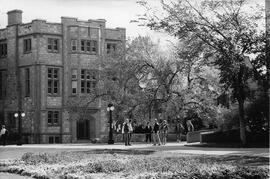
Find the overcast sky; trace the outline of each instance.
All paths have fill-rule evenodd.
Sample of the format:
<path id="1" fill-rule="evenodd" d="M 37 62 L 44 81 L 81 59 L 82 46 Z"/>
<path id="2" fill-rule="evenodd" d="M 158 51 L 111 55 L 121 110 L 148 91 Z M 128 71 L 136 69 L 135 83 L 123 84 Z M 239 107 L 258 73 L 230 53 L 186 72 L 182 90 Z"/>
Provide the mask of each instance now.
<path id="1" fill-rule="evenodd" d="M 135 0 L 0 0 L 0 28 L 5 28 L 7 24 L 7 12 L 14 9 L 19 9 L 23 11 L 23 23 L 31 22 L 34 19 L 44 19 L 50 22 L 61 22 L 61 16 L 75 17 L 82 20 L 95 19 L 106 19 L 107 23 L 106 24 L 107 28 L 123 27 L 127 29 L 127 37 L 135 37 L 139 35 L 149 35 L 157 40 L 161 38 L 163 41 L 169 39 L 163 34 L 159 33 L 155 33 L 144 27 L 140 27 L 134 23 L 130 23 L 130 21 L 136 19 L 137 15 L 144 13 L 144 9 L 137 4 Z M 155 5 L 159 5 L 160 0 L 148 0 Z"/>
<path id="2" fill-rule="evenodd" d="M 163 45 L 165 44 L 162 42 L 172 41 L 172 38 L 162 33 L 157 33 L 150 30 L 144 27 L 139 26 L 135 23 L 130 23 L 130 21 L 136 19 L 137 15 L 144 13 L 144 9 L 135 2 L 138 0 L 0 0 L 0 28 L 5 28 L 7 24 L 7 12 L 11 10 L 18 9 L 23 10 L 23 23 L 31 22 L 34 19 L 43 19 L 49 22 L 61 22 L 61 16 L 75 17 L 81 20 L 96 19 L 106 19 L 107 22 L 106 25 L 109 28 L 122 27 L 126 28 L 127 32 L 127 37 L 133 38 L 139 35 L 149 35 L 156 41 L 160 39 Z M 160 4 L 160 0 L 147 0 L 151 5 L 158 7 Z M 249 0 L 254 3 L 264 4 L 264 0 Z M 165 43 L 167 45 L 170 43 Z"/>

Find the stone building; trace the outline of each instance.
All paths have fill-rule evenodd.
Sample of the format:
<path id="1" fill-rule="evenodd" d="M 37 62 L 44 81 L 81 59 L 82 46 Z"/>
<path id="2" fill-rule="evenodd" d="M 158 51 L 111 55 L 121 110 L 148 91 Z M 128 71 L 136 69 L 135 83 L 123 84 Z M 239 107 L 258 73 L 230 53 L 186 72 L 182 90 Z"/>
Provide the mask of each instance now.
<path id="1" fill-rule="evenodd" d="M 99 61 L 106 60 L 106 55 L 118 45 L 124 45 L 126 36 L 125 28 L 107 29 L 105 19 L 82 21 L 75 18 L 65 17 L 61 17 L 61 23 L 50 23 L 43 20 L 36 19 L 29 23 L 22 23 L 22 10 L 12 10 L 7 13 L 8 17 L 8 24 L 6 28 L 0 30 L 0 123 L 5 124 L 12 133 L 17 133 L 19 124 L 17 119 L 14 114 L 19 111 L 25 113 L 25 116 L 21 118 L 21 130 L 24 142 L 33 143 L 63 143 L 74 142 L 96 138 L 105 139 L 107 135 L 107 118 L 106 103 L 100 100 L 88 106 L 82 119 L 76 120 L 82 115 L 77 115 L 69 111 L 66 106 L 70 98 L 82 97 L 91 94 L 93 90 L 97 90 L 96 86 L 98 82 L 99 68 Z"/>

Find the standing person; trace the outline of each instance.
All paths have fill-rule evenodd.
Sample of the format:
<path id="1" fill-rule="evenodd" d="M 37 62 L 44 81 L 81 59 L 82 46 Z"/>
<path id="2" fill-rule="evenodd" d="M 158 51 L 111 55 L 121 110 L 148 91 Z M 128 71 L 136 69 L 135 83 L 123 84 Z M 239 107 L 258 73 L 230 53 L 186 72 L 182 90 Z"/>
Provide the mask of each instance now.
<path id="1" fill-rule="evenodd" d="M 124 139 L 125 145 L 126 147 L 129 143 L 129 126 L 128 122 L 129 124 L 129 119 L 125 119 L 127 120 L 123 123 L 122 130 L 122 134 L 124 135 Z"/>
<path id="2" fill-rule="evenodd" d="M 194 131 L 194 127 L 191 121 L 191 119 L 188 119 L 186 123 L 187 125 L 188 130 L 189 132 L 193 132 Z"/>
<path id="3" fill-rule="evenodd" d="M 177 142 L 181 142 L 181 137 L 184 132 L 184 127 L 180 121 L 181 120 L 178 120 L 176 126 L 176 134 Z"/>
<path id="4" fill-rule="evenodd" d="M 2 125 L 2 128 L 0 132 L 0 137 L 2 141 L 2 145 L 5 146 L 6 144 L 6 140 L 8 132 L 6 128 L 5 129 L 5 125 Z"/>
<path id="5" fill-rule="evenodd" d="M 167 141 L 168 126 L 167 122 L 168 121 L 164 120 L 161 125 L 161 134 L 162 138 L 161 136 L 162 140 L 162 144 L 165 145 Z"/>
<path id="6" fill-rule="evenodd" d="M 128 145 L 131 146 L 130 141 L 131 143 L 131 138 L 133 131 L 132 122 L 130 118 L 129 121 L 128 125 L 129 129 L 129 133 L 128 131 L 129 136 L 128 141 Z"/>
<path id="7" fill-rule="evenodd" d="M 161 143 L 159 135 L 159 128 L 160 126 L 156 118 L 155 121 L 153 129 L 153 133 L 154 131 L 153 136 L 154 144 L 152 145 L 156 145 L 158 141 L 158 145 L 161 145 Z"/>
<path id="8" fill-rule="evenodd" d="M 146 135 L 145 133 L 146 138 L 145 142 L 147 143 L 149 139 L 150 143 L 151 143 L 151 136 L 152 128 L 149 121 L 148 123 L 147 121 L 147 124 L 145 128 L 145 131 Z"/>

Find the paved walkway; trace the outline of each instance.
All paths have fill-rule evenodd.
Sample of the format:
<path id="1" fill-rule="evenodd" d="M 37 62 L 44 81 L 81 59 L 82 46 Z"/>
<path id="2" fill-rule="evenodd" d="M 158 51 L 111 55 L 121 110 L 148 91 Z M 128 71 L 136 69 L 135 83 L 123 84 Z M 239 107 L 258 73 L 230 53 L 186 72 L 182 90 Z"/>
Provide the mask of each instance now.
<path id="1" fill-rule="evenodd" d="M 13 159 L 21 157 L 24 153 L 29 152 L 37 153 L 48 152 L 74 151 L 97 150 L 113 149 L 116 150 L 138 150 L 140 151 L 145 150 L 157 152 L 166 152 L 178 154 L 188 154 L 211 155 L 235 155 L 252 156 L 269 157 L 269 148 L 224 148 L 202 147 L 197 147 L 187 146 L 186 141 L 181 143 L 169 143 L 164 146 L 153 146 L 149 144 L 136 143 L 131 146 L 125 146 L 119 143 L 111 145 L 105 144 L 90 144 L 86 143 L 80 144 L 26 144 L 21 146 L 13 145 L 4 146 L 0 146 L 0 159 Z"/>

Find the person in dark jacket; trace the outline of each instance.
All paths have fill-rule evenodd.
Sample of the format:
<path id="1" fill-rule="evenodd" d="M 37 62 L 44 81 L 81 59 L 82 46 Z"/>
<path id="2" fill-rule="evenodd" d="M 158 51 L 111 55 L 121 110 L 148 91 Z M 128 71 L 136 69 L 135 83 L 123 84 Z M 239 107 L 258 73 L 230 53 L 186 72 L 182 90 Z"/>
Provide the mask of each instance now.
<path id="1" fill-rule="evenodd" d="M 161 138 L 162 143 L 164 146 L 167 142 L 167 138 L 168 128 L 168 124 L 166 120 L 164 120 L 161 124 L 160 128 Z"/>
<path id="2" fill-rule="evenodd" d="M 129 119 L 125 119 L 127 120 L 123 123 L 122 129 L 122 133 L 124 136 L 124 138 L 125 146 L 131 145 L 129 143 L 130 140 L 129 139 L 130 134 L 129 125 Z"/>
<path id="3" fill-rule="evenodd" d="M 176 134 L 177 142 L 181 142 L 182 135 L 184 132 L 184 127 L 180 121 L 181 120 L 178 120 L 176 126 Z"/>
<path id="4" fill-rule="evenodd" d="M 160 126 L 156 118 L 155 121 L 153 129 L 153 136 L 154 144 L 152 145 L 156 145 L 158 141 L 158 145 L 161 145 L 161 141 L 159 135 L 159 128 Z"/>
<path id="5" fill-rule="evenodd" d="M 149 122 L 147 122 L 147 124 L 145 128 L 145 132 L 146 140 L 144 141 L 148 142 L 148 140 L 149 140 L 151 144 L 151 138 L 152 128 Z"/>

